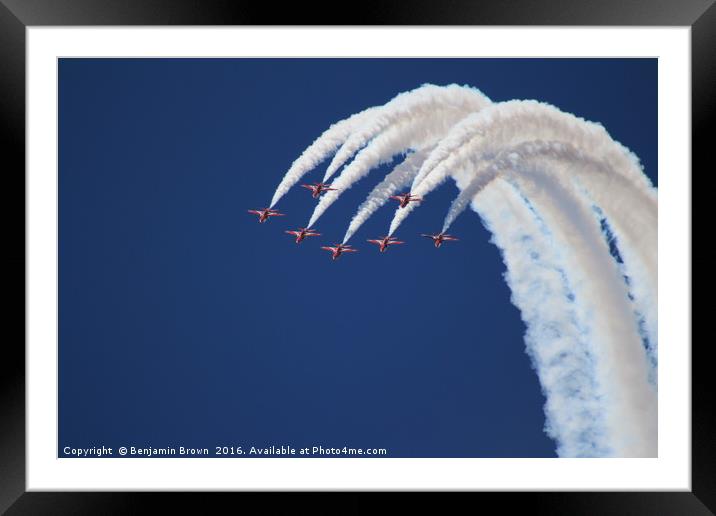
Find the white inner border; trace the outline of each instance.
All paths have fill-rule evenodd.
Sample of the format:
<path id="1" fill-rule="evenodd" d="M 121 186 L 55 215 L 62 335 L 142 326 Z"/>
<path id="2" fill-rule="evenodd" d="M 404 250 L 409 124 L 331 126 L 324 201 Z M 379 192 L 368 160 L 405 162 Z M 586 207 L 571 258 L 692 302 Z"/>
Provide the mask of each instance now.
<path id="1" fill-rule="evenodd" d="M 27 44 L 27 490 L 144 490 L 371 489 L 555 490 L 691 490 L 690 467 L 690 355 L 690 143 L 690 27 L 660 28 L 533 27 L 335 28 L 216 27 L 208 28 L 110 28 L 28 27 Z M 194 56 L 234 57 L 325 56 L 329 51 L 331 56 L 472 57 L 659 57 L 659 200 L 662 216 L 659 222 L 659 283 L 662 303 L 659 308 L 659 459 L 254 459 L 58 459 L 56 445 L 57 315 L 57 57 Z"/>

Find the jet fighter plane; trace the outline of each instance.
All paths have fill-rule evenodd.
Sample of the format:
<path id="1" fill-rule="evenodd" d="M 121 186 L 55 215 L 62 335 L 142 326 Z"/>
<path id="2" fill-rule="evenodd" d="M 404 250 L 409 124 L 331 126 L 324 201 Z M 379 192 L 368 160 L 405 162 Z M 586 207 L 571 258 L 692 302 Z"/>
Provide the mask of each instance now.
<path id="1" fill-rule="evenodd" d="M 320 236 L 321 234 L 314 231 L 314 230 L 307 228 L 300 228 L 297 230 L 286 230 L 285 233 L 293 235 L 296 237 L 295 242 L 297 244 L 304 240 L 305 237 Z"/>
<path id="2" fill-rule="evenodd" d="M 349 252 L 357 252 L 357 249 L 353 249 L 349 244 L 336 244 L 333 246 L 325 246 L 321 247 L 322 250 L 326 250 L 332 252 L 332 259 L 335 260 L 339 258 L 342 253 Z"/>
<path id="3" fill-rule="evenodd" d="M 411 202 L 421 202 L 423 199 L 408 192 L 398 195 L 390 196 L 390 199 L 398 200 L 400 208 L 404 208 Z"/>
<path id="4" fill-rule="evenodd" d="M 274 209 L 269 208 L 265 208 L 261 210 L 247 210 L 249 213 L 254 214 L 259 216 L 259 223 L 265 222 L 269 217 L 278 216 L 283 216 L 286 214 L 283 214 Z"/>
<path id="5" fill-rule="evenodd" d="M 301 186 L 308 189 L 312 190 L 312 196 L 314 199 L 319 197 L 324 191 L 338 190 L 334 188 L 330 188 L 331 185 L 320 182 L 315 182 L 311 184 L 302 184 Z"/>
<path id="6" fill-rule="evenodd" d="M 460 240 L 455 237 L 441 232 L 437 234 L 420 234 L 424 237 L 431 238 L 434 242 L 435 247 L 438 248 L 441 246 L 444 241 L 455 241 Z"/>
<path id="7" fill-rule="evenodd" d="M 386 236 L 381 239 L 368 239 L 367 242 L 375 244 L 379 246 L 379 250 L 381 253 L 386 251 L 389 246 L 399 244 L 405 244 L 401 241 L 399 241 L 394 237 L 390 236 Z"/>

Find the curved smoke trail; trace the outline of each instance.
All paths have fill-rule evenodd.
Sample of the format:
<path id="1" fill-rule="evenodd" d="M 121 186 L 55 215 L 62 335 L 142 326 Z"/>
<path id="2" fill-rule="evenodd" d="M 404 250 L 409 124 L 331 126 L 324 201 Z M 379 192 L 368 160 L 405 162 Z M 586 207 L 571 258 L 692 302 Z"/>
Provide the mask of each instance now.
<path id="1" fill-rule="evenodd" d="M 558 443 L 558 455 L 565 457 L 591 457 L 608 456 L 611 452 L 611 446 L 600 399 L 600 391 L 593 372 L 594 364 L 587 331 L 580 325 L 570 287 L 564 274 L 558 250 L 549 244 L 548 230 L 534 214 L 529 204 L 516 188 L 499 179 L 475 196 L 471 205 L 492 235 L 491 240 L 500 250 L 507 269 L 505 277 L 511 291 L 511 300 L 518 308 L 527 328 L 525 339 L 526 348 L 540 381 L 545 398 L 546 433 Z"/>
<path id="2" fill-rule="evenodd" d="M 620 250 L 622 275 L 631 279 L 631 294 L 635 310 L 644 320 L 644 331 L 648 346 L 650 361 L 656 365 L 658 340 L 657 317 L 658 279 L 655 249 L 657 245 L 656 224 L 655 214 L 651 214 L 651 203 L 642 196 L 632 196 L 628 203 L 622 195 L 613 195 L 614 191 L 624 191 L 630 187 L 622 178 L 602 162 L 586 156 L 571 145 L 563 142 L 530 141 L 503 149 L 477 173 L 470 174 L 466 184 L 452 204 L 444 220 L 442 231 L 446 232 L 459 214 L 467 208 L 473 198 L 499 174 L 505 170 L 509 171 L 525 162 L 537 160 L 551 164 L 550 172 L 566 179 L 572 179 L 579 185 L 586 185 L 589 190 L 580 192 L 610 221 L 610 229 Z"/>
<path id="3" fill-rule="evenodd" d="M 465 116 L 464 112 L 451 109 L 437 109 L 431 112 L 409 117 L 404 121 L 393 124 L 370 141 L 343 170 L 336 180 L 331 184 L 335 189 L 322 197 L 314 210 L 306 227 L 311 227 L 322 215 L 341 195 L 344 191 L 350 188 L 359 180 L 364 177 L 374 168 L 379 165 L 390 161 L 397 155 L 410 150 L 418 150 L 435 145 L 441 136 L 447 133 L 452 126 Z"/>
<path id="4" fill-rule="evenodd" d="M 657 359 L 656 309 L 657 297 L 656 256 L 657 194 L 633 153 L 611 138 L 603 127 L 536 101 L 512 101 L 493 104 L 466 88 L 425 86 L 397 98 L 344 128 L 315 145 L 320 152 L 311 153 L 282 182 L 274 198 L 304 170 L 340 147 L 326 173 L 328 178 L 355 154 L 335 183 L 345 190 L 375 167 L 399 154 L 414 151 L 374 189 L 353 218 L 344 239 L 345 243 L 393 192 L 412 180 L 412 194 L 424 197 L 451 176 L 461 191 L 451 207 L 443 225 L 444 232 L 468 204 L 479 213 L 503 255 L 513 299 L 527 326 L 525 341 L 546 397 L 547 432 L 557 441 L 560 456 L 655 456 L 657 447 L 656 416 L 656 384 L 647 355 Z M 309 225 L 319 218 L 340 194 L 331 191 L 320 200 Z M 417 205 L 411 204 L 394 214 L 390 235 Z M 424 96 L 444 99 L 432 105 Z M 641 340 L 648 340 L 648 354 Z M 455 94 L 455 102 L 444 101 Z"/>
<path id="5" fill-rule="evenodd" d="M 348 138 L 353 131 L 378 111 L 379 107 L 372 107 L 351 116 L 332 125 L 320 136 L 294 161 L 277 188 L 270 204 L 272 209 L 278 202 L 302 177 L 330 155 Z"/>
<path id="6" fill-rule="evenodd" d="M 337 152 L 328 167 L 324 176 L 323 183 L 331 178 L 333 174 L 361 148 L 367 144 L 370 140 L 396 123 L 404 123 L 415 117 L 423 117 L 427 115 L 433 115 L 438 111 L 453 111 L 461 114 L 460 119 L 467 113 L 478 111 L 492 102 L 477 89 L 453 84 L 443 87 L 427 84 L 418 88 L 398 95 L 386 104 L 374 115 L 349 136 Z"/>
<path id="7" fill-rule="evenodd" d="M 601 125 L 588 122 L 558 110 L 553 106 L 532 101 L 511 101 L 489 107 L 464 119 L 453 128 L 423 165 L 414 183 L 414 195 L 425 196 L 451 175 L 453 170 L 465 163 L 495 162 L 497 154 L 529 138 L 559 138 L 547 151 L 580 165 L 587 164 L 599 173 L 579 174 L 579 179 L 594 202 L 607 216 L 616 241 L 622 243 L 625 274 L 630 278 L 636 306 L 644 321 L 651 361 L 656 365 L 657 331 L 657 213 L 656 192 L 642 171 L 637 158 L 625 148 L 612 140 Z M 393 233 L 417 205 L 409 205 L 405 208 L 398 209 L 391 223 L 389 234 Z M 540 142 L 527 142 L 540 152 Z M 566 170 L 567 175 L 576 175 L 574 170 Z M 482 177 L 478 182 L 490 181 Z M 519 157 L 519 152 L 509 154 Z"/>
<path id="8" fill-rule="evenodd" d="M 649 367 L 628 295 L 628 291 L 618 266 L 614 260 L 590 205 L 584 203 L 572 184 L 560 180 L 558 174 L 546 173 L 530 164 L 515 167 L 514 180 L 549 229 L 555 246 L 560 250 L 563 266 L 578 308 L 578 318 L 587 329 L 592 348 L 596 381 L 601 385 L 606 425 L 611 437 L 612 455 L 635 457 L 656 456 L 656 435 L 657 409 L 656 390 L 648 383 Z"/>
<path id="9" fill-rule="evenodd" d="M 389 200 L 390 196 L 395 194 L 401 189 L 407 186 L 414 178 L 424 160 L 434 147 L 434 146 L 411 153 L 405 158 L 403 162 L 396 166 L 370 193 L 367 198 L 359 207 L 351 221 L 342 242 L 346 243 L 367 219 Z"/>
<path id="10" fill-rule="evenodd" d="M 632 189 L 646 199 L 651 205 L 651 212 L 656 215 L 656 193 L 647 177 L 643 173 L 636 156 L 611 138 L 602 126 L 563 112 L 551 105 L 534 101 L 509 101 L 491 105 L 465 118 L 452 129 L 422 166 L 413 184 L 413 194 L 424 197 L 450 177 L 451 170 L 458 167 L 464 160 L 491 159 L 503 148 L 530 140 L 553 140 L 571 144 L 586 155 L 597 158 L 610 166 L 612 170 L 617 171 L 632 185 Z M 416 206 L 410 203 L 406 208 L 398 209 L 392 221 L 389 234 L 393 234 Z"/>

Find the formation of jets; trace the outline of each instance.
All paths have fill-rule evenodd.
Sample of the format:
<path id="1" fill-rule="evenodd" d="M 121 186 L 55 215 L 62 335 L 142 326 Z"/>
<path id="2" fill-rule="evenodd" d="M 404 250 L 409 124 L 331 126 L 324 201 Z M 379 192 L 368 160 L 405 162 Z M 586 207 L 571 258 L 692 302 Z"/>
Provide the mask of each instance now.
<path id="1" fill-rule="evenodd" d="M 348 244 L 335 244 L 331 246 L 322 246 L 321 249 L 331 252 L 332 261 L 337 259 L 344 253 L 353 253 L 359 251 Z M 385 252 L 390 245 L 398 245 L 406 243 L 391 236 L 385 236 L 379 239 L 368 239 L 367 242 L 377 245 L 381 253 Z M 286 230 L 285 233 L 295 236 L 295 243 L 299 244 L 307 237 L 320 236 L 321 234 L 310 228 L 299 228 L 295 230 Z M 277 210 L 270 208 L 264 208 L 260 210 L 247 210 L 252 214 L 257 215 L 259 223 L 266 222 L 270 217 L 286 215 Z M 316 183 L 300 185 L 311 190 L 313 199 L 319 198 L 322 193 L 335 189 L 329 184 L 316 182 Z M 400 208 L 404 208 L 411 202 L 421 202 L 422 198 L 407 192 L 402 194 L 389 197 L 398 201 Z M 440 247 L 444 241 L 458 241 L 456 237 L 441 232 L 436 234 L 422 234 L 421 236 L 432 239 L 436 248 Z"/>

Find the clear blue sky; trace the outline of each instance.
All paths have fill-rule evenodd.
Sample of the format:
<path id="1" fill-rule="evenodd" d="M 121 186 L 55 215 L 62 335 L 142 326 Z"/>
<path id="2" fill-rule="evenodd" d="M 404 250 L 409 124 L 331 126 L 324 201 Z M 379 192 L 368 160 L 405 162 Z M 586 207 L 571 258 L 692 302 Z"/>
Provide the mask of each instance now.
<path id="1" fill-rule="evenodd" d="M 283 230 L 305 225 L 315 203 L 306 189 L 293 189 L 277 206 L 289 215 L 261 225 L 245 210 L 266 206 L 290 163 L 331 123 L 425 83 L 477 86 L 494 101 L 528 98 L 548 102 L 584 118 L 602 123 L 613 137 L 637 153 L 655 185 L 657 174 L 657 60 L 644 60 L 266 59 L 243 60 L 61 59 L 59 69 L 59 442 L 62 446 L 264 446 L 385 447 L 391 457 L 555 457 L 555 445 L 544 433 L 543 394 L 524 348 L 524 326 L 502 276 L 506 268 L 475 212 L 464 212 L 451 229 L 462 241 L 437 250 L 417 233 L 438 230 L 457 188 L 447 183 L 403 224 L 397 235 L 408 242 L 383 254 L 364 241 L 386 233 L 394 206 L 382 208 L 352 239 L 360 251 L 334 262 L 318 246 L 341 240 L 353 212 L 388 168 L 383 166 L 343 195 L 315 226 L 326 235 L 296 245 Z M 305 179 L 320 181 L 325 163 Z"/>

